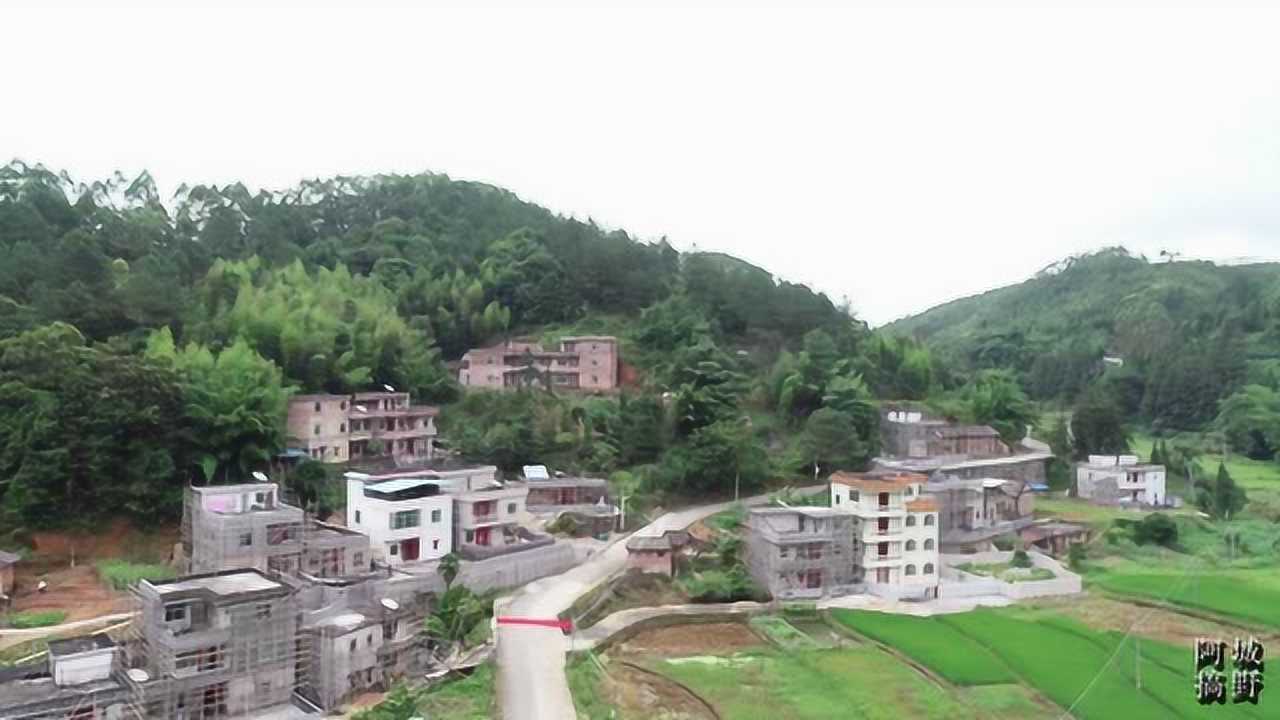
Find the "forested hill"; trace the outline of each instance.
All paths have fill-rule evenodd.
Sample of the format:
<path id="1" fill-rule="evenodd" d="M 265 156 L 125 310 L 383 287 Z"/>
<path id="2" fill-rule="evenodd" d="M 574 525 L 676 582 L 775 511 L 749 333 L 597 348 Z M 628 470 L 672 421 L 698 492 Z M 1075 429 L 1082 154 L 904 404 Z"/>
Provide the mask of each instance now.
<path id="1" fill-rule="evenodd" d="M 944 360 L 957 369 L 1005 368 L 1014 370 L 1032 397 L 1070 401 L 1104 371 L 1103 354 L 1124 359 L 1124 370 L 1108 369 L 1106 378 L 1129 416 L 1176 429 L 1201 429 L 1218 414 L 1218 402 L 1249 383 L 1280 390 L 1280 264 L 1221 266 L 1206 262 L 1152 262 L 1117 248 L 1063 260 L 1025 282 L 945 304 L 886 326 L 885 332 L 919 338 Z"/>
<path id="2" fill-rule="evenodd" d="M 309 181 L 285 192 L 251 192 L 243 185 L 183 187 L 163 200 L 149 175 L 88 183 L 16 161 L 0 169 L 0 505 L 16 525 L 58 524 L 115 512 L 172 515 L 186 482 L 233 482 L 265 464 L 283 445 L 284 406 L 291 391 L 344 392 L 391 384 L 425 401 L 445 404 L 445 434 L 464 453 L 508 467 L 538 461 L 590 472 L 637 471 L 651 488 L 717 493 L 738 478 L 747 487 L 826 458 L 853 467 L 875 452 L 873 397 L 923 397 L 935 381 L 929 353 L 911 342 L 885 341 L 825 296 L 724 254 L 680 253 L 664 241 L 648 242 L 547 211 L 497 187 L 436 175 L 349 177 Z M 615 333 L 643 381 L 621 402 L 540 393 L 470 394 L 464 400 L 446 364 L 469 348 L 519 334 L 548 338 L 571 332 Z M 806 449 L 765 457 L 762 443 L 785 449 L 816 413 L 818 420 Z"/>

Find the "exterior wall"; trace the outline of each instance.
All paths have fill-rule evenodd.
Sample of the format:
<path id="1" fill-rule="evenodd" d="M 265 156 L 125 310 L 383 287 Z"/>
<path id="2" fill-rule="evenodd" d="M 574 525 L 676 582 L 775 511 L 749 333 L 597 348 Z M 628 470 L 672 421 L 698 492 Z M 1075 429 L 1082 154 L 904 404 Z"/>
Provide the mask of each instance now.
<path id="1" fill-rule="evenodd" d="M 0 594 L 6 594 L 12 596 L 12 592 L 15 586 L 15 569 L 13 565 L 9 565 L 4 567 L 0 567 Z"/>
<path id="2" fill-rule="evenodd" d="M 218 486 L 187 489 L 184 507 L 183 538 L 189 557 L 188 565 L 191 573 L 196 574 L 243 568 L 289 572 L 296 570 L 301 552 L 304 514 L 301 509 L 279 502 L 278 486 L 271 483 L 226 486 L 223 493 Z M 245 510 L 256 495 L 270 493 L 274 507 L 268 510 Z"/>
<path id="3" fill-rule="evenodd" d="M 515 382 L 508 371 L 522 367 L 524 363 L 511 359 L 528 353 L 534 356 L 534 366 L 543 372 L 551 372 L 553 387 L 565 389 L 578 389 L 590 391 L 608 391 L 618 387 L 619 358 L 616 338 L 602 336 L 564 337 L 559 349 L 547 352 L 539 344 L 513 341 L 486 348 L 473 348 L 464 355 L 457 376 L 462 386 L 495 389 L 511 388 Z"/>
<path id="4" fill-rule="evenodd" d="M 529 481 L 528 488 L 527 506 L 548 509 L 578 505 L 593 505 L 603 498 L 607 503 L 609 498 L 607 485 L 600 483 L 589 483 L 579 484 L 550 481 Z"/>
<path id="5" fill-rule="evenodd" d="M 309 575 L 320 577 L 339 577 L 368 572 L 372 558 L 369 538 L 363 534 L 310 527 L 304 531 L 303 548 L 300 563 L 300 569 Z M 335 568 L 332 562 L 336 556 L 337 563 Z"/>
<path id="6" fill-rule="evenodd" d="M 419 561 L 438 559 L 452 551 L 453 519 L 453 497 L 446 494 L 400 501 L 391 501 L 367 497 L 364 493 L 364 484 L 360 479 L 347 478 L 347 527 L 361 532 L 369 537 L 371 557 L 395 567 L 404 564 L 397 547 L 396 555 L 391 554 L 390 545 L 414 538 L 419 538 Z M 420 526 L 397 529 L 392 529 L 392 513 L 418 509 Z M 433 511 L 439 511 L 439 521 L 433 521 Z"/>
<path id="7" fill-rule="evenodd" d="M 871 592 L 895 597 L 920 594 L 937 585 L 939 577 L 939 513 L 936 509 L 912 510 L 908 504 L 927 497 L 923 483 L 907 484 L 888 492 L 888 505 L 880 505 L 882 489 L 867 491 L 832 481 L 829 489 L 833 509 L 849 513 L 853 516 L 853 582 L 866 585 Z"/>
<path id="8" fill-rule="evenodd" d="M 1088 464 L 1077 465 L 1077 494 L 1081 497 L 1101 502 L 1116 503 L 1127 501 L 1151 505 L 1167 504 L 1168 500 L 1166 492 L 1166 470 L 1160 466 L 1144 466 L 1136 468 L 1119 465 L 1104 467 Z"/>
<path id="9" fill-rule="evenodd" d="M 55 657 L 51 663 L 52 675 L 55 682 L 58 686 L 78 685 L 109 678 L 113 669 L 112 665 L 116 651 L 115 646 L 96 650 L 81 652 L 63 657 Z"/>
<path id="10" fill-rule="evenodd" d="M 929 456 L 961 454 L 973 457 L 991 457 L 1009 455 L 1009 450 L 998 436 L 974 435 L 956 435 L 935 438 L 930 442 L 929 451 Z"/>
<path id="11" fill-rule="evenodd" d="M 945 474 L 966 479 L 981 479 L 986 478 L 1010 480 L 1033 484 L 1040 484 L 1045 482 L 1046 474 L 1046 459 L 1034 458 L 1019 462 L 1005 462 L 985 464 L 976 464 L 972 466 L 947 466 L 940 469 Z"/>
<path id="12" fill-rule="evenodd" d="M 455 497 L 455 528 L 454 547 L 466 557 L 476 557 L 494 553 L 510 547 L 522 544 L 521 539 L 527 540 L 528 533 L 521 533 L 521 524 L 529 519 L 526 504 L 528 490 L 526 486 L 512 484 L 500 489 L 471 493 Z M 491 509 L 479 514 L 478 509 L 487 506 Z M 487 542 L 480 542 L 487 531 Z"/>
<path id="13" fill-rule="evenodd" d="M 329 635 L 322 632 L 316 641 L 319 647 L 316 658 L 319 668 L 312 673 L 316 678 L 322 707 L 334 707 L 350 694 L 383 682 L 383 674 L 379 659 L 379 650 L 384 644 L 382 624 L 373 624 L 343 634 Z"/>
<path id="14" fill-rule="evenodd" d="M 349 433 L 348 419 L 350 400 L 347 396 L 330 395 L 326 396 L 309 395 L 296 397 L 290 400 L 287 421 L 287 436 L 302 449 L 307 450 L 313 459 L 329 462 L 342 462 L 347 461 Z"/>
<path id="15" fill-rule="evenodd" d="M 925 420 L 919 412 L 895 412 L 884 415 L 880 424 L 881 430 L 882 453 L 890 457 L 902 457 L 921 458 L 930 456 L 929 446 L 933 431 L 945 426 L 945 422 L 934 420 Z"/>
<path id="16" fill-rule="evenodd" d="M 748 516 L 746 558 L 753 579 L 778 599 L 813 597 L 850 592 L 855 582 L 855 517 L 841 513 L 811 514 L 797 509 L 791 513 L 769 512 L 753 512 Z"/>

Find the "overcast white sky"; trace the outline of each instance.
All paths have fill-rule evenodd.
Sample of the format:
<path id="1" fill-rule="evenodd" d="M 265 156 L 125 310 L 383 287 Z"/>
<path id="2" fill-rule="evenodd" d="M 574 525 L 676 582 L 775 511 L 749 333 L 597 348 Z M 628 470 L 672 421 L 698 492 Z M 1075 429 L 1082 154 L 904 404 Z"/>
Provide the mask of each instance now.
<path id="1" fill-rule="evenodd" d="M 1166 248 L 1204 257 L 1280 256 L 1280 15 L 1270 11 L 1108 10 L 652 9 L 415 9 L 354 3 L 319 10 L 235 2 L 180 11 L 136 2 L 132 9 L 0 9 L 5 71 L 0 91 L 0 163 L 13 156 L 89 179 L 149 169 L 167 192 L 183 181 L 284 188 L 307 176 L 430 170 L 501 185 L 550 208 L 653 239 L 666 235 L 677 246 L 727 251 L 840 299 L 848 295 L 859 315 L 876 325 L 937 303 L 1019 280 L 1071 253 L 1121 243 L 1153 256 Z"/>

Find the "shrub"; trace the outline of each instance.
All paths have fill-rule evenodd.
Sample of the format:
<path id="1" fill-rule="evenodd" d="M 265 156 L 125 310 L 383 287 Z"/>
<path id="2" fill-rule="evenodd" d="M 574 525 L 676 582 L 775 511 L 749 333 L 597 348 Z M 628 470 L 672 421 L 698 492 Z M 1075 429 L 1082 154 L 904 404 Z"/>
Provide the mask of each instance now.
<path id="1" fill-rule="evenodd" d="M 1010 566 L 1017 568 L 1029 568 L 1033 566 L 1032 561 L 1024 549 L 1015 550 L 1010 561 Z"/>
<path id="2" fill-rule="evenodd" d="M 25 629 L 45 627 L 60 624 L 66 619 L 67 613 L 63 611 L 29 611 L 10 614 L 7 618 L 7 625 L 14 629 Z"/>
<path id="3" fill-rule="evenodd" d="M 134 563 L 123 560 L 106 560 L 96 563 L 96 568 L 101 579 L 116 590 L 126 590 L 141 580 L 160 580 L 175 577 L 175 572 L 169 565 Z"/>
<path id="4" fill-rule="evenodd" d="M 727 570 L 709 570 L 694 574 L 680 582 L 680 586 L 693 602 L 732 602 L 757 598 L 760 593 L 744 570 L 738 567 Z"/>
<path id="5" fill-rule="evenodd" d="M 1014 549 L 1018 542 L 1017 538 L 1011 535 L 1004 535 L 993 539 L 992 543 L 997 549 L 1003 551 L 1008 551 Z"/>
<path id="6" fill-rule="evenodd" d="M 1151 513 L 1133 525 L 1133 534 L 1134 540 L 1138 545 L 1154 544 L 1173 549 L 1176 547 L 1178 539 L 1178 528 L 1176 523 L 1163 513 Z"/>
<path id="7" fill-rule="evenodd" d="M 1082 569 L 1087 556 L 1087 552 L 1083 543 L 1076 542 L 1070 545 L 1068 551 L 1068 564 L 1071 569 L 1076 570 Z"/>

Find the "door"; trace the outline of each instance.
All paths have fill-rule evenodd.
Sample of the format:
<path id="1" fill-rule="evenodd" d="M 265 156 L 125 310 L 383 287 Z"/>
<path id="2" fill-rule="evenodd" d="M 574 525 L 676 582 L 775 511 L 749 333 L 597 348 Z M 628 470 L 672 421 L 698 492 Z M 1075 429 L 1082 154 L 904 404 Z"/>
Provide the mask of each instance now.
<path id="1" fill-rule="evenodd" d="M 810 589 L 817 589 L 822 587 L 822 575 L 820 570 L 811 570 L 807 572 L 806 581 L 806 587 Z"/>
<path id="2" fill-rule="evenodd" d="M 876 583 L 888 583 L 890 579 L 890 568 L 876 568 Z"/>
<path id="3" fill-rule="evenodd" d="M 877 522 L 879 534 L 887 534 L 889 529 L 889 518 L 885 517 L 880 517 Z"/>
<path id="4" fill-rule="evenodd" d="M 416 538 L 401 541 L 401 559 L 406 562 L 418 560 L 420 555 L 420 540 Z"/>
<path id="5" fill-rule="evenodd" d="M 575 490 L 574 488 L 560 488 L 560 499 L 559 504 L 564 505 L 571 505 L 576 503 Z"/>
<path id="6" fill-rule="evenodd" d="M 480 528 L 475 531 L 475 543 L 480 546 L 490 546 L 490 534 L 491 528 L 485 528 Z"/>

